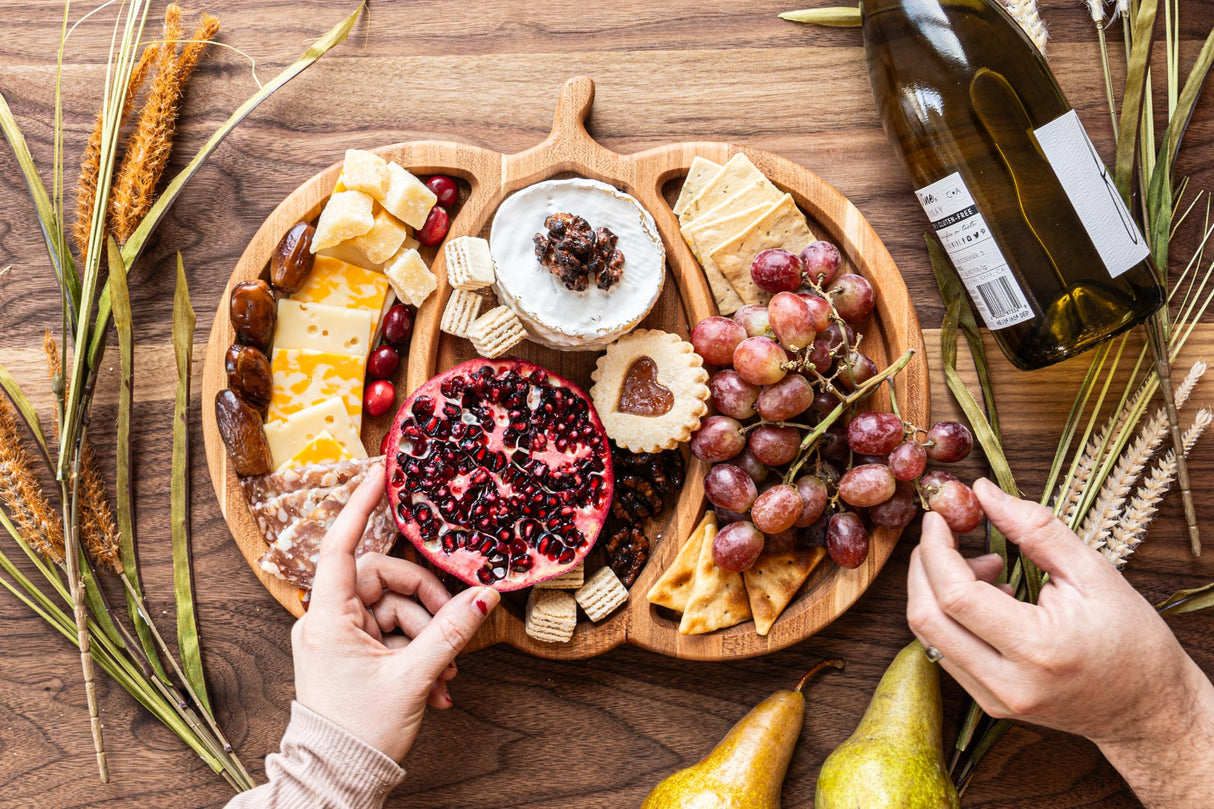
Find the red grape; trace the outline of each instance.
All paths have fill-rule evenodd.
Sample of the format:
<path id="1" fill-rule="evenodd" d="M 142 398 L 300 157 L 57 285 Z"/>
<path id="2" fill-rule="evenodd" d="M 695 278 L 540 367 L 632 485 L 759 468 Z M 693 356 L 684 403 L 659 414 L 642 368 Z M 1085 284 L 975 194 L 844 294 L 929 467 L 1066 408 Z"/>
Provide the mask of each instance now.
<path id="1" fill-rule="evenodd" d="M 765 491 L 757 497 L 751 508 L 751 521 L 765 534 L 779 533 L 792 528 L 802 512 L 802 499 L 797 489 L 790 485 L 779 484 Z"/>
<path id="2" fill-rule="evenodd" d="M 839 397 L 834 393 L 830 391 L 820 391 L 815 394 L 814 400 L 809 408 L 810 414 L 820 420 L 833 412 L 840 403 Z"/>
<path id="3" fill-rule="evenodd" d="M 720 529 L 713 541 L 712 548 L 713 561 L 718 567 L 727 572 L 738 573 L 749 569 L 762 553 L 765 542 L 764 536 L 753 523 L 746 521 L 738 521 L 730 524 Z"/>
<path id="4" fill-rule="evenodd" d="M 769 476 L 769 470 L 767 465 L 757 459 L 747 447 L 743 452 L 733 459 L 733 463 L 741 468 L 754 480 L 756 484 L 762 483 Z"/>
<path id="5" fill-rule="evenodd" d="M 845 428 L 837 423 L 826 430 L 819 439 L 817 445 L 820 455 L 830 461 L 844 462 L 848 460 L 851 451 L 848 442 Z"/>
<path id="6" fill-rule="evenodd" d="M 814 398 L 814 390 L 809 381 L 799 374 L 790 374 L 780 381 L 761 390 L 757 400 L 757 411 L 763 419 L 771 421 L 784 421 L 799 415 L 809 408 Z"/>
<path id="7" fill-rule="evenodd" d="M 458 201 L 459 195 L 458 185 L 452 178 L 442 175 L 434 175 L 426 181 L 426 186 L 437 196 L 437 204 L 446 207 L 450 207 Z"/>
<path id="8" fill-rule="evenodd" d="M 839 275 L 828 291 L 837 312 L 846 322 L 854 324 L 861 323 L 871 315 L 875 304 L 875 293 L 871 284 L 861 276 L 853 274 Z"/>
<path id="9" fill-rule="evenodd" d="M 799 451 L 801 436 L 797 428 L 790 426 L 762 425 L 751 432 L 748 442 L 748 447 L 756 459 L 769 466 L 780 466 L 791 462 Z"/>
<path id="10" fill-rule="evenodd" d="M 765 306 L 756 304 L 744 305 L 734 313 L 733 319 L 746 329 L 747 336 L 752 337 L 760 336 L 773 337 L 774 333 L 771 328 L 768 312 Z"/>
<path id="11" fill-rule="evenodd" d="M 797 529 L 797 539 L 799 543 L 807 547 L 826 547 L 826 540 L 828 528 L 832 514 L 825 513 L 808 527 Z"/>
<path id="12" fill-rule="evenodd" d="M 876 411 L 858 413 L 847 425 L 847 440 L 853 452 L 877 455 L 890 453 L 903 439 L 904 426 L 900 418 L 892 413 Z"/>
<path id="13" fill-rule="evenodd" d="M 808 361 L 818 373 L 824 376 L 828 376 L 834 363 L 834 359 L 829 340 L 824 336 L 820 334 L 814 340 L 807 355 Z"/>
<path id="14" fill-rule="evenodd" d="M 840 361 L 839 370 L 839 379 L 845 389 L 854 390 L 877 374 L 878 370 L 874 361 L 862 352 L 852 350 Z"/>
<path id="15" fill-rule="evenodd" d="M 925 493 L 930 494 L 932 490 L 939 488 L 946 482 L 951 481 L 959 481 L 959 478 L 951 473 L 939 470 L 933 470 L 922 475 L 919 482 Z"/>
<path id="16" fill-rule="evenodd" d="M 802 509 L 794 524 L 798 529 L 810 526 L 820 518 L 825 510 L 829 499 L 829 495 L 826 484 L 821 478 L 807 474 L 797 479 L 795 485 L 802 502 Z"/>
<path id="17" fill-rule="evenodd" d="M 421 229 L 416 232 L 415 237 L 422 245 L 431 246 L 437 245 L 446 237 L 450 222 L 448 212 L 442 207 L 436 204 L 430 211 Z"/>
<path id="18" fill-rule="evenodd" d="M 703 420 L 699 429 L 692 434 L 690 441 L 691 452 L 698 458 L 713 463 L 728 460 L 741 452 L 746 445 L 746 438 L 741 425 L 737 420 L 724 415 L 715 415 Z"/>
<path id="19" fill-rule="evenodd" d="M 383 379 L 372 381 L 365 389 L 363 406 L 365 411 L 373 417 L 383 415 L 391 408 L 395 400 L 395 389 L 391 381 Z"/>
<path id="20" fill-rule="evenodd" d="M 834 244 L 824 241 L 815 241 L 802 250 L 800 256 L 807 276 L 821 287 L 827 286 L 835 279 L 839 272 L 841 264 L 841 256 L 839 250 Z"/>
<path id="21" fill-rule="evenodd" d="M 760 394 L 760 387 L 749 383 L 731 368 L 715 373 L 708 382 L 713 404 L 719 412 L 737 419 L 746 419 L 755 415 L 757 398 Z"/>
<path id="22" fill-rule="evenodd" d="M 755 483 L 746 472 L 737 466 L 729 464 L 715 464 L 705 476 L 704 484 L 706 496 L 714 506 L 738 512 L 745 512 L 749 510 L 758 493 Z"/>
<path id="23" fill-rule="evenodd" d="M 854 330 L 846 323 L 833 322 L 819 336 L 825 338 L 831 354 L 836 357 L 845 355 L 850 348 L 855 342 L 856 338 Z"/>
<path id="24" fill-rule="evenodd" d="M 787 349 L 795 351 L 810 345 L 816 336 L 815 319 L 806 301 L 798 295 L 785 291 L 775 295 L 768 304 L 768 310 L 771 326 L 781 344 Z"/>
<path id="25" fill-rule="evenodd" d="M 732 360 L 733 351 L 740 342 L 747 337 L 745 328 L 735 320 L 720 316 L 714 316 L 700 321 L 693 329 L 690 336 L 690 341 L 698 354 L 707 362 L 714 365 L 729 365 Z"/>
<path id="26" fill-rule="evenodd" d="M 403 349 L 409 342 L 413 326 L 413 313 L 405 304 L 397 303 L 390 308 L 384 319 L 383 328 L 383 340 L 398 349 Z"/>
<path id="27" fill-rule="evenodd" d="M 826 547 L 831 558 L 841 567 L 850 569 L 859 567 L 867 558 L 869 547 L 869 538 L 862 520 L 857 514 L 850 512 L 841 512 L 831 517 L 826 534 Z"/>
<path id="28" fill-rule="evenodd" d="M 794 549 L 796 542 L 796 532 L 791 529 L 782 532 L 765 534 L 764 554 L 771 556 L 777 556 L 789 553 Z"/>
<path id="29" fill-rule="evenodd" d="M 884 502 L 870 508 L 869 517 L 874 525 L 894 529 L 901 529 L 910 523 L 918 513 L 918 503 L 910 487 L 905 485 L 899 485 L 893 496 Z"/>
<path id="30" fill-rule="evenodd" d="M 825 330 L 829 327 L 831 310 L 830 305 L 826 300 L 817 294 L 801 292 L 797 293 L 806 303 L 809 308 L 813 318 L 815 331 L 820 332 Z"/>
<path id="31" fill-rule="evenodd" d="M 861 507 L 871 507 L 884 502 L 894 495 L 897 483 L 888 466 L 880 464 L 863 464 L 848 470 L 839 481 L 838 490 L 840 497 L 850 505 Z"/>
<path id="32" fill-rule="evenodd" d="M 969 429 L 960 423 L 953 421 L 941 421 L 932 426 L 927 435 L 928 443 L 926 449 L 927 454 L 934 460 L 945 463 L 952 463 L 962 460 L 971 452 L 973 445 L 973 436 Z"/>
<path id="33" fill-rule="evenodd" d="M 370 353 L 367 362 L 367 374 L 374 379 L 387 379 L 395 373 L 399 365 L 400 356 L 397 350 L 390 345 L 382 345 Z"/>
<path id="34" fill-rule="evenodd" d="M 921 476 L 926 468 L 927 458 L 927 452 L 921 445 L 914 441 L 903 441 L 890 452 L 888 459 L 888 465 L 895 478 L 902 481 L 911 481 Z"/>
<path id="35" fill-rule="evenodd" d="M 802 284 L 802 262 L 798 256 L 788 251 L 780 249 L 765 249 L 753 259 L 750 272 L 754 283 L 765 291 L 774 293 L 782 291 L 794 291 Z"/>
<path id="36" fill-rule="evenodd" d="M 960 534 L 977 528 L 982 522 L 984 515 L 977 497 L 971 489 L 958 480 L 946 481 L 927 496 L 929 509 L 940 514 L 953 532 Z"/>
<path id="37" fill-rule="evenodd" d="M 717 507 L 713 508 L 714 513 L 719 526 L 724 526 L 734 522 L 743 521 L 749 519 L 746 513 L 737 512 Z"/>
<path id="38" fill-rule="evenodd" d="M 749 337 L 738 344 L 734 351 L 732 359 L 735 370 L 747 381 L 757 385 L 767 385 L 780 381 L 788 372 L 783 366 L 789 358 L 779 344 L 767 337 Z"/>

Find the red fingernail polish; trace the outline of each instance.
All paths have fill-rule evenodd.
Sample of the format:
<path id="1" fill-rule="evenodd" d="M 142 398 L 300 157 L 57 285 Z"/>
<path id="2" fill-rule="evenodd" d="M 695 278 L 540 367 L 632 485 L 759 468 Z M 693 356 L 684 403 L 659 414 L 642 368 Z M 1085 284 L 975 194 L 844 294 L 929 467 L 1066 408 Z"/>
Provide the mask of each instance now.
<path id="1" fill-rule="evenodd" d="M 489 610 L 488 605 L 485 600 L 479 598 L 474 601 L 475 605 L 481 613 L 483 615 L 487 615 Z"/>

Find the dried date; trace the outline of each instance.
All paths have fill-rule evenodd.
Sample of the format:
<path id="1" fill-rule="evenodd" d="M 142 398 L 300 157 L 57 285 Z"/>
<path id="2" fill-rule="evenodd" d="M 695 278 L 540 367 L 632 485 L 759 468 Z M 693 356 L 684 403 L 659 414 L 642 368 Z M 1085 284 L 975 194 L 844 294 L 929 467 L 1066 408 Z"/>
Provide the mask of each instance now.
<path id="1" fill-rule="evenodd" d="M 270 402 L 272 387 L 272 372 L 270 363 L 265 354 L 256 347 L 237 344 L 232 344 L 225 355 L 225 369 L 227 376 L 228 387 L 247 404 L 264 415 Z"/>
<path id="2" fill-rule="evenodd" d="M 238 475 L 243 476 L 261 475 L 272 471 L 272 460 L 262 421 L 258 413 L 238 397 L 233 391 L 224 389 L 217 394 L 215 402 L 216 421 L 221 436 Z"/>
<path id="3" fill-rule="evenodd" d="M 289 296 L 300 288 L 313 268 L 314 256 L 310 249 L 316 228 L 305 222 L 299 222 L 284 235 L 278 244 L 270 260 L 270 282 L 274 288 Z"/>
<path id="4" fill-rule="evenodd" d="M 253 346 L 264 351 L 268 350 L 272 340 L 276 318 L 276 304 L 274 295 L 269 285 L 264 280 L 259 280 L 240 282 L 233 288 L 230 301 L 230 318 L 238 340 L 241 344 Z"/>

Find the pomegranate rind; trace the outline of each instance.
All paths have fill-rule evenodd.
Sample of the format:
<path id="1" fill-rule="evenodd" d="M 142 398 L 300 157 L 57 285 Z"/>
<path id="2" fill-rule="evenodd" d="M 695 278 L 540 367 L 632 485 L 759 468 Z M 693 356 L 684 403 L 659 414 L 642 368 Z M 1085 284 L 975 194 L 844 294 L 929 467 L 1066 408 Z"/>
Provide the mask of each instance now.
<path id="1" fill-rule="evenodd" d="M 614 488 L 610 449 L 605 430 L 587 394 L 574 383 L 535 364 L 517 359 L 473 359 L 456 366 L 421 385 L 401 406 L 385 441 L 388 500 L 400 531 L 419 552 L 440 569 L 469 584 L 491 586 L 503 592 L 521 589 L 561 574 L 579 564 L 592 549 L 610 511 Z"/>

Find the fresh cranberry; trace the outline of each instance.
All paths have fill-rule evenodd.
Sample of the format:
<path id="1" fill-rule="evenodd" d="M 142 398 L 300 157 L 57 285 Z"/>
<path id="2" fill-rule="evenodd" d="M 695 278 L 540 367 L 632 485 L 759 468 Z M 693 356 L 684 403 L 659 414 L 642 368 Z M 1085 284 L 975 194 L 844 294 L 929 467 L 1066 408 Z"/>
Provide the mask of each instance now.
<path id="1" fill-rule="evenodd" d="M 400 356 L 398 351 L 390 345 L 382 345 L 373 351 L 368 358 L 367 367 L 367 373 L 373 379 L 387 379 L 394 375 L 400 363 Z"/>
<path id="2" fill-rule="evenodd" d="M 422 228 L 417 232 L 416 237 L 422 245 L 431 246 L 439 244 L 446 237 L 450 222 L 448 212 L 442 207 L 436 204 L 430 211 Z"/>
<path id="3" fill-rule="evenodd" d="M 441 175 L 435 175 L 426 182 L 426 186 L 436 195 L 438 206 L 451 207 L 458 201 L 459 191 L 457 184 L 452 178 Z"/>
<path id="4" fill-rule="evenodd" d="M 386 342 L 400 350 L 408 344 L 413 326 L 413 312 L 404 304 L 399 303 L 392 306 L 385 317 L 383 328 L 383 337 Z"/>
<path id="5" fill-rule="evenodd" d="M 374 417 L 382 415 L 391 408 L 395 400 L 395 388 L 391 381 L 384 379 L 378 379 L 367 385 L 364 395 L 364 408 L 368 414 Z"/>

